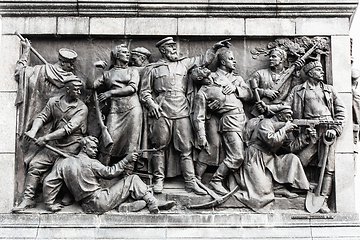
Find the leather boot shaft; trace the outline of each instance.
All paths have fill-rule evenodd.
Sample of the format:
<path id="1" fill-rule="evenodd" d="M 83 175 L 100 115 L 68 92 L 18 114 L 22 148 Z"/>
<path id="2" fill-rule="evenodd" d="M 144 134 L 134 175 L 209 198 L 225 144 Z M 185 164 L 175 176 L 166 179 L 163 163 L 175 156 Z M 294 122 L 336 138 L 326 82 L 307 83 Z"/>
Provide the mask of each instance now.
<path id="1" fill-rule="evenodd" d="M 326 174 L 325 173 L 323 180 L 321 191 L 321 195 L 329 197 L 328 196 L 330 195 L 332 187 L 332 182 L 333 178 L 332 175 Z"/>
<path id="2" fill-rule="evenodd" d="M 201 180 L 203 175 L 205 172 L 207 168 L 207 165 L 198 161 L 195 164 L 195 174 L 197 179 Z"/>
<path id="3" fill-rule="evenodd" d="M 211 179 L 211 181 L 216 182 L 222 182 L 229 174 L 231 170 L 227 167 L 225 163 L 222 162 L 219 166 L 214 174 Z"/>
<path id="4" fill-rule="evenodd" d="M 164 151 L 160 151 L 155 153 L 154 153 L 152 158 L 151 160 L 152 162 L 153 174 L 155 182 L 157 181 L 161 181 L 163 182 L 165 178 L 165 158 Z"/>

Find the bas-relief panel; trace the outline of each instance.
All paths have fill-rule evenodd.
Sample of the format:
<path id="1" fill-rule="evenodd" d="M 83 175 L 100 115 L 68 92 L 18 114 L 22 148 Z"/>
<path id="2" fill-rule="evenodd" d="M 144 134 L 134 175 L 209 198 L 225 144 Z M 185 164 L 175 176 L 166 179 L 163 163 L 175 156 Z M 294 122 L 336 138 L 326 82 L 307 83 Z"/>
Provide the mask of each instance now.
<path id="1" fill-rule="evenodd" d="M 66 180 L 62 179 L 62 186 L 69 184 L 63 194 L 65 199 L 51 202 L 55 204 L 36 207 L 53 211 L 60 211 L 67 199 L 69 204 L 75 200 L 81 205 L 83 210 L 87 212 L 104 212 L 115 208 L 120 211 L 133 211 L 143 209 L 146 205 L 152 214 L 162 210 L 183 211 L 180 209 L 201 207 L 210 209 L 214 207 L 237 207 L 241 209 L 249 208 L 258 212 L 266 212 L 279 209 L 275 204 L 284 204 L 284 200 L 289 207 L 289 211 L 305 211 L 301 206 L 307 201 L 307 210 L 316 212 L 320 210 L 325 213 L 331 210 L 326 207 L 322 208 L 323 203 L 327 203 L 329 197 L 329 207 L 334 211 L 334 205 L 330 194 L 333 187 L 332 182 L 334 170 L 328 165 L 321 171 L 321 163 L 317 169 L 316 163 L 311 162 L 307 154 L 305 164 L 303 159 L 288 153 L 292 152 L 300 156 L 301 154 L 295 149 L 276 151 L 285 144 L 286 140 L 296 127 L 291 121 L 293 117 L 303 119 L 304 117 L 294 117 L 298 110 L 289 103 L 289 107 L 269 105 L 269 101 L 260 103 L 254 108 L 256 96 L 254 86 L 250 84 L 254 72 L 261 69 L 271 68 L 273 63 L 269 62 L 269 56 L 276 58 L 284 65 L 277 74 L 279 78 L 292 64 L 296 65 L 297 76 L 290 76 L 297 79 L 301 83 L 307 80 L 321 78 L 326 82 L 327 78 L 322 70 L 328 70 L 325 54 L 313 54 L 312 58 L 296 61 L 297 57 L 302 56 L 311 46 L 299 52 L 299 56 L 292 57 L 288 54 L 288 62 L 281 51 L 265 54 L 256 54 L 256 49 L 266 48 L 275 38 L 252 38 L 234 37 L 230 40 L 231 46 L 226 42 L 222 42 L 222 38 L 183 37 L 169 38 L 113 38 L 98 37 L 80 38 L 33 38 L 29 36 L 31 46 L 39 52 L 50 64 L 58 61 L 58 51 L 62 48 L 72 49 L 78 54 L 74 65 L 74 72 L 82 81 L 85 86 L 85 81 L 93 81 L 101 75 L 102 69 L 108 70 L 111 61 L 110 53 L 115 46 L 126 44 L 116 49 L 113 57 L 118 70 L 114 70 L 118 79 L 125 78 L 138 74 L 138 89 L 134 87 L 140 97 L 143 114 L 141 112 L 132 116 L 134 121 L 143 118 L 142 125 L 142 132 L 154 131 L 156 112 L 153 108 L 162 107 L 163 102 L 157 98 L 160 94 L 152 99 L 150 95 L 142 95 L 148 86 L 156 88 L 156 79 L 171 80 L 171 76 L 175 76 L 176 81 L 196 81 L 192 93 L 195 100 L 186 100 L 192 102 L 193 108 L 189 110 L 191 114 L 178 117 L 195 122 L 200 117 L 199 112 L 203 111 L 206 116 L 206 130 L 217 128 L 226 121 L 233 127 L 229 130 L 223 130 L 212 132 L 214 136 L 206 136 L 209 144 L 212 138 L 217 139 L 217 143 L 211 147 L 222 149 L 216 153 L 220 159 L 216 164 L 210 164 L 202 171 L 202 166 L 192 161 L 199 158 L 205 148 L 204 143 L 198 143 L 205 139 L 197 138 L 200 129 L 194 126 L 194 139 L 190 131 L 189 136 L 184 135 L 169 139 L 170 145 L 164 149 L 160 146 L 156 147 L 156 138 L 161 139 L 165 134 L 161 129 L 168 125 L 173 129 L 175 124 L 180 132 L 186 132 L 190 126 L 174 117 L 165 116 L 162 109 L 160 119 L 166 119 L 160 123 L 159 135 L 153 135 L 145 145 L 138 146 L 137 151 L 145 146 L 149 147 L 149 153 L 118 154 L 109 161 L 100 160 L 106 165 L 112 166 L 113 170 L 119 168 L 126 169 L 129 163 L 137 162 L 138 157 L 141 164 L 135 164 L 135 171 L 139 170 L 138 178 L 125 172 L 125 178 L 111 182 L 101 181 L 102 185 L 113 188 L 118 187 L 123 193 L 115 203 L 108 203 L 102 208 L 93 209 L 94 198 L 88 196 L 80 199 L 71 199 L 71 183 L 77 182 L 77 179 Z M 326 141 L 322 142 L 321 133 L 332 139 L 340 134 L 342 129 L 333 120 L 343 121 L 343 105 L 334 102 L 331 86 L 327 92 L 321 91 L 309 99 L 317 98 L 320 93 L 321 103 L 306 111 L 326 113 L 328 118 L 319 120 L 316 116 L 313 122 L 298 123 L 307 134 L 292 135 L 294 145 L 296 141 L 305 140 L 301 144 L 309 145 L 310 135 L 314 135 L 315 139 L 312 156 L 316 156 L 315 144 L 321 145 L 320 158 L 329 155 L 330 159 L 334 154 L 334 145 L 327 146 Z M 101 150 L 102 142 L 96 116 L 91 89 L 82 89 L 81 99 L 88 108 L 87 122 L 88 126 L 87 134 L 100 137 L 100 142 L 96 139 L 87 139 L 84 143 L 83 155 L 89 159 L 92 144 L 99 145 L 100 153 L 105 152 Z M 270 133 L 277 136 L 275 145 L 265 145 L 275 139 L 260 139 L 260 147 L 250 150 L 249 143 L 245 147 L 243 132 L 247 120 L 253 117 L 252 112 L 256 108 L 266 116 L 255 121 L 249 121 L 253 124 L 254 140 L 249 135 L 249 141 L 254 142 L 262 134 Z M 127 66 L 126 51 L 145 46 L 152 54 L 148 60 L 151 64 L 142 71 L 141 69 L 124 73 L 123 69 L 136 69 Z M 159 151 L 165 151 L 166 157 L 173 155 L 177 161 L 173 175 L 165 174 L 165 182 L 155 169 L 160 168 L 156 162 Z M 196 64 L 198 60 L 192 58 L 193 63 L 182 62 L 184 67 L 177 69 L 180 62 L 185 60 L 175 60 L 166 55 L 166 50 L 169 46 L 181 55 L 188 57 L 203 55 L 210 47 L 210 61 Z M 16 205 L 21 202 L 23 187 L 27 171 L 23 170 L 23 160 L 22 154 L 18 154 L 16 163 L 18 184 Z M 219 99 L 224 98 L 222 103 L 233 104 L 236 109 L 242 109 L 246 112 L 235 112 L 235 120 L 223 120 L 229 116 L 234 117 L 233 114 L 228 115 L 229 109 L 223 110 L 224 105 L 215 101 L 210 101 L 215 90 L 210 90 L 214 84 L 228 90 L 220 91 L 220 95 L 212 98 Z M 272 90 L 274 86 L 261 86 L 258 81 L 260 96 L 261 98 L 279 93 L 269 93 L 266 88 Z M 144 186 L 143 180 L 150 186 L 159 200 L 172 199 L 176 201 L 160 201 L 156 203 L 152 194 L 148 193 Z M 14 212 L 30 211 L 36 201 L 27 204 L 23 206 L 14 208 Z M 198 92 L 209 96 L 202 110 L 195 107 L 200 106 Z M 207 74 L 195 71 L 194 65 L 202 65 L 212 71 Z M 258 164 L 266 166 L 267 170 L 251 169 L 251 161 L 259 161 Z M 30 53 L 29 65 L 33 66 L 41 63 L 35 55 Z M 180 90 L 168 85 L 163 80 L 164 88 L 168 88 L 163 95 Z M 135 191 L 141 192 L 131 202 L 126 202 L 129 193 Z M 238 164 L 222 163 L 225 158 L 238 158 Z M 267 153 L 270 155 L 262 159 L 251 160 L 251 156 Z M 108 124 L 109 116 L 104 110 L 107 127 L 111 130 L 110 135 L 119 127 L 111 128 Z M 73 156 L 61 161 L 62 167 L 66 168 L 66 164 L 71 164 Z M 228 48 L 231 52 L 224 52 L 221 57 L 225 62 L 221 61 L 215 54 Z M 322 193 L 316 186 L 319 180 L 319 175 L 323 176 L 322 183 Z M 45 195 L 55 187 L 48 184 L 44 189 Z M 105 88 L 99 92 L 100 99 L 109 98 L 100 92 L 110 90 Z M 190 153 L 186 153 L 185 146 L 186 141 L 190 143 Z M 199 80 L 199 76 L 203 79 L 210 79 L 210 85 L 206 84 Z M 185 180 L 185 191 L 178 193 L 178 189 L 184 189 L 184 180 L 177 175 L 182 175 Z M 98 64 L 94 66 L 95 61 L 106 61 L 108 65 Z M 223 71 L 229 74 L 225 79 L 218 74 Z M 159 59 L 168 60 L 169 64 L 159 64 Z M 250 195 L 238 192 L 238 188 L 251 193 Z M 189 91 L 189 85 L 177 86 Z M 95 177 L 106 178 L 119 177 L 111 175 Z M 121 138 L 131 138 L 125 131 Z M 185 136 L 192 139 L 184 141 L 178 140 Z M 74 90 L 76 84 L 72 84 L 69 91 Z M 318 77 L 312 70 L 318 68 Z M 114 97 L 108 105 L 114 106 Z M 210 122 L 210 117 L 218 119 L 214 122 Z M 53 170 L 49 175 L 56 179 Z M 243 120 L 237 119 L 241 115 L 245 115 Z M 324 46 L 323 53 L 330 50 Z M 74 83 L 77 79 L 65 80 Z M 228 67 L 226 61 L 233 65 L 233 67 Z M 173 63 L 179 63 L 176 67 L 171 67 Z M 75 159 L 81 159 L 81 155 L 76 155 Z M 64 87 L 62 94 L 68 94 Z M 120 57 L 122 51 L 126 59 Z M 160 70 L 166 65 L 168 70 Z M 37 196 L 41 195 L 41 191 L 37 191 Z M 51 201 L 44 195 L 45 201 Z M 176 78 L 176 74 L 181 75 L 181 78 Z M 77 178 L 86 179 L 85 175 Z M 122 83 L 121 88 L 128 87 Z M 100 162 L 98 168 L 104 167 Z M 104 77 L 105 81 L 112 79 Z M 193 143 L 197 150 L 191 147 Z M 256 181 L 261 184 L 256 187 Z M 306 128 L 314 127 L 311 131 Z M 148 132 L 147 134 L 142 136 L 151 136 Z M 280 70 L 273 68 L 274 72 Z M 329 91 L 331 96 L 326 96 Z M 326 105 L 331 101 L 331 106 Z M 146 81 L 150 82 L 146 87 Z M 229 100 L 232 96 L 235 100 Z M 252 178 L 257 179 L 253 183 Z M 185 196 L 189 200 L 184 201 Z M 155 92 L 159 90 L 150 89 Z M 171 136 L 176 135 L 174 131 Z M 265 133 L 260 132 L 265 129 Z M 143 141 L 145 137 L 138 141 Z M 94 158 L 99 158 L 97 154 Z M 288 92 L 292 89 L 288 88 Z M 194 113 L 197 117 L 193 117 Z"/>

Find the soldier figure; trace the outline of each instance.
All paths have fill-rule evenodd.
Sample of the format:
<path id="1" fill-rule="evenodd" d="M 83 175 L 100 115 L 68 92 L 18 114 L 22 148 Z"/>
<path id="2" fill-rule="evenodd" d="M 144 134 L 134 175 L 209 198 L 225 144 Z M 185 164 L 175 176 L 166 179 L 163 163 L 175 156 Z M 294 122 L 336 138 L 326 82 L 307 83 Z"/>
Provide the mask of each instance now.
<path id="1" fill-rule="evenodd" d="M 81 142 L 81 151 L 77 156 L 66 158 L 57 163 L 49 175 L 45 178 L 43 188 L 45 206 L 49 211 L 56 212 L 61 210 L 62 205 L 55 202 L 56 197 L 64 183 L 74 196 L 76 201 L 79 202 L 84 211 L 88 213 L 96 213 L 100 214 L 118 207 L 118 211 L 139 211 L 147 205 L 149 209 L 150 213 L 158 213 L 159 209 L 165 210 L 169 209 L 175 205 L 174 201 L 158 203 L 144 182 L 136 175 L 126 176 L 105 190 L 101 186 L 98 179 L 112 179 L 119 176 L 125 169 L 126 166 L 137 160 L 139 155 L 136 151 L 129 154 L 123 159 L 112 166 L 104 166 L 101 162 L 96 159 L 98 142 L 97 138 L 89 136 L 84 138 Z M 121 205 L 130 195 L 137 201 Z"/>
<path id="2" fill-rule="evenodd" d="M 177 53 L 176 44 L 172 37 L 168 37 L 159 41 L 156 45 L 160 52 L 162 57 L 158 62 L 151 64 L 145 69 L 145 73 L 141 82 L 140 99 L 148 110 L 150 118 L 149 119 L 151 142 L 158 151 L 154 153 L 152 158 L 153 172 L 155 180 L 154 193 L 161 193 L 163 189 L 163 184 L 165 176 L 165 150 L 169 145 L 171 140 L 175 148 L 180 154 L 180 163 L 183 176 L 185 180 L 185 189 L 189 192 L 193 191 L 197 194 L 205 195 L 207 193 L 198 186 L 195 180 L 194 166 L 192 158 L 193 140 L 192 126 L 190 121 L 191 101 L 187 98 L 189 93 L 193 92 L 192 82 L 187 80 L 187 71 L 195 65 L 208 65 L 214 58 L 217 50 L 222 47 L 230 45 L 227 41 L 222 41 L 217 43 L 202 56 L 187 58 L 179 58 Z"/>
<path id="3" fill-rule="evenodd" d="M 151 55 L 151 52 L 147 49 L 143 47 L 137 47 L 131 51 L 130 61 L 129 64 L 130 66 L 143 67 L 147 66 L 149 63 L 149 59 Z"/>
<path id="4" fill-rule="evenodd" d="M 266 118 L 260 121 L 255 127 L 251 135 L 248 148 L 246 150 L 244 164 L 240 167 L 238 180 L 240 187 L 240 192 L 235 194 L 238 199 L 252 209 L 259 212 L 268 211 L 271 203 L 274 199 L 274 193 L 291 198 L 298 195 L 290 192 L 281 184 L 286 184 L 298 189 L 309 190 L 309 184 L 300 160 L 295 154 L 291 153 L 280 155 L 276 154 L 277 150 L 280 149 L 288 138 L 288 134 L 297 126 L 290 122 L 292 119 L 292 112 L 290 106 L 282 106 L 275 115 L 271 119 Z M 296 138 L 294 142 L 299 142 Z"/>
<path id="5" fill-rule="evenodd" d="M 64 84 L 66 79 L 73 77 L 74 65 L 78 54 L 72 50 L 64 48 L 60 49 L 58 55 L 58 61 L 54 64 L 50 64 L 48 63 L 44 65 L 28 66 L 30 50 L 30 43 L 26 38 L 25 41 L 21 41 L 23 48 L 23 53 L 17 63 L 15 71 L 15 78 L 19 84 L 19 88 L 17 94 L 16 105 L 21 107 L 19 113 L 19 133 L 21 135 L 30 128 L 31 123 L 39 112 L 44 108 L 50 98 L 59 95 L 64 94 Z"/>
<path id="6" fill-rule="evenodd" d="M 337 122 L 344 123 L 345 119 L 345 107 L 338 94 L 332 86 L 323 83 L 324 73 L 321 63 L 318 61 L 313 61 L 304 66 L 303 71 L 307 74 L 308 78 L 307 81 L 302 84 L 298 85 L 293 88 L 283 104 L 291 106 L 294 113 L 293 116 L 294 119 L 305 119 L 337 121 Z M 319 125 L 314 130 L 310 130 L 310 134 L 317 141 L 311 141 L 304 144 L 305 147 L 298 154 L 305 168 L 317 153 L 319 159 L 324 157 L 325 145 L 323 138 L 333 140 L 340 136 L 343 130 L 343 124 L 337 125 L 331 124 L 327 126 Z M 328 213 L 330 212 L 327 201 L 332 189 L 332 184 L 335 168 L 335 140 L 329 147 L 323 183 L 321 187 L 321 195 L 325 197 L 325 201 L 319 212 Z M 280 105 L 268 105 L 269 109 L 275 111 Z M 301 130 L 309 131 L 309 129 L 303 129 Z"/>
<path id="7" fill-rule="evenodd" d="M 74 75 L 64 81 L 66 90 L 65 95 L 54 97 L 50 99 L 43 110 L 34 121 L 30 130 L 25 133 L 25 137 L 33 139 L 44 124 L 51 121 L 52 123 L 52 132 L 43 136 L 38 138 L 35 142 L 36 145 L 43 146 L 49 141 L 55 141 L 54 144 L 57 148 L 68 154 L 77 154 L 80 149 L 79 141 L 83 138 L 87 130 L 87 118 L 88 110 L 85 104 L 79 99 L 81 93 L 82 81 Z M 42 175 L 51 169 L 55 162 L 60 156 L 44 148 L 43 148 L 37 153 L 36 153 L 29 163 L 26 177 L 26 181 L 23 200 L 17 207 L 13 208 L 12 212 L 17 212 L 28 208 L 35 207 L 36 203 L 35 199 L 36 189 L 40 182 Z"/>
<path id="8" fill-rule="evenodd" d="M 225 195 L 229 192 L 223 186 L 223 181 L 231 171 L 232 173 L 240 167 L 244 159 L 244 146 L 242 134 L 246 119 L 243 107 L 242 100 L 250 100 L 252 97 L 251 89 L 247 86 L 242 78 L 233 74 L 236 62 L 233 53 L 227 49 L 218 53 L 219 66 L 216 72 L 209 75 L 210 71 L 205 68 L 201 69 L 194 69 L 192 73 L 194 80 L 202 80 L 207 85 L 203 85 L 195 96 L 194 105 L 194 113 L 193 120 L 200 148 L 208 148 L 207 138 L 211 138 L 211 136 L 206 136 L 205 127 L 205 120 L 207 104 L 210 102 L 218 101 L 218 106 L 214 110 L 220 117 L 218 129 L 223 139 L 225 151 L 225 158 L 220 164 L 210 181 L 209 185 L 213 188 L 215 192 L 221 195 Z M 202 76 L 195 71 L 203 71 Z M 197 164 L 206 164 L 201 162 L 201 158 Z M 197 173 L 200 177 L 203 173 Z M 199 171 L 202 168 L 195 168 Z"/>

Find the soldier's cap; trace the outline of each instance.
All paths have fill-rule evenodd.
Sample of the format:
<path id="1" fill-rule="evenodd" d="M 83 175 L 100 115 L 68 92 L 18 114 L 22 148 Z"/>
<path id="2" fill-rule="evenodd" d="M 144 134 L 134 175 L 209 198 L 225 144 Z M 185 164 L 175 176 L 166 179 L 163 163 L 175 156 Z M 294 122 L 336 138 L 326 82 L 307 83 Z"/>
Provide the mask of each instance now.
<path id="1" fill-rule="evenodd" d="M 277 109 L 277 113 L 288 113 L 293 114 L 293 112 L 291 108 L 291 106 L 287 105 L 279 105 L 281 106 Z"/>
<path id="2" fill-rule="evenodd" d="M 138 47 L 134 49 L 130 52 L 133 53 L 131 54 L 136 53 L 144 55 L 149 58 L 151 56 L 151 52 L 147 49 L 143 47 Z"/>
<path id="3" fill-rule="evenodd" d="M 77 53 L 73 50 L 65 48 L 61 48 L 59 51 L 59 57 L 66 61 L 74 61 L 77 57 Z"/>
<path id="4" fill-rule="evenodd" d="M 360 70 L 356 69 L 357 68 L 352 68 L 351 71 L 351 77 L 352 79 L 356 79 L 360 77 Z"/>
<path id="5" fill-rule="evenodd" d="M 317 67 L 321 67 L 322 69 L 322 64 L 318 61 L 314 61 L 310 62 L 303 67 L 303 71 L 306 73 L 307 73 L 311 70 Z"/>
<path id="6" fill-rule="evenodd" d="M 165 44 L 176 44 L 176 43 L 173 39 L 173 37 L 167 37 L 161 40 L 156 43 L 156 47 L 158 48 Z"/>
<path id="7" fill-rule="evenodd" d="M 66 77 L 64 80 L 64 84 L 70 83 L 70 81 L 73 85 L 78 86 L 82 86 L 82 82 L 80 78 L 75 75 L 73 75 Z"/>

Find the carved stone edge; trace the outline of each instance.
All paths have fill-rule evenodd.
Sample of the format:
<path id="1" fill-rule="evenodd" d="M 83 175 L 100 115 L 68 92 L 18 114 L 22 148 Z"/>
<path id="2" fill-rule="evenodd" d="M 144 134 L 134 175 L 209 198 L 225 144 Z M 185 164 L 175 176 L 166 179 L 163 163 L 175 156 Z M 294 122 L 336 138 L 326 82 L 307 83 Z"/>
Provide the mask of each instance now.
<path id="1" fill-rule="evenodd" d="M 104 16 L 109 17 L 113 16 L 120 17 L 216 17 L 224 17 L 228 18 L 235 17 L 324 17 L 345 17 L 349 18 L 354 14 L 358 1 L 353 0 L 341 2 L 335 0 L 320 4 L 315 1 L 310 3 L 307 1 L 295 1 L 295 3 L 278 3 L 275 1 L 262 1 L 258 3 L 255 1 L 251 3 L 238 1 L 200 1 L 193 3 L 186 1 L 182 1 L 166 2 L 162 1 L 142 2 L 137 1 L 124 3 L 111 1 L 72 1 L 48 3 L 29 1 L 20 2 L 16 1 L 8 1 L 0 3 L 0 15 L 5 16 Z"/>
<path id="2" fill-rule="evenodd" d="M 125 214 L 106 214 L 102 215 L 76 214 L 65 213 L 63 214 L 0 214 L 0 218 L 1 222 L 0 229 L 5 228 L 35 228 L 39 227 L 54 228 L 64 227 L 69 228 L 73 227 L 80 228 L 98 227 L 107 228 L 136 228 L 140 227 L 145 228 L 193 227 L 200 227 L 204 228 L 211 227 L 266 227 L 271 225 L 273 227 L 331 227 L 360 227 L 359 215 L 354 213 L 313 214 L 255 214 L 229 213 L 173 214 L 158 214 L 160 215 L 131 213 Z"/>

